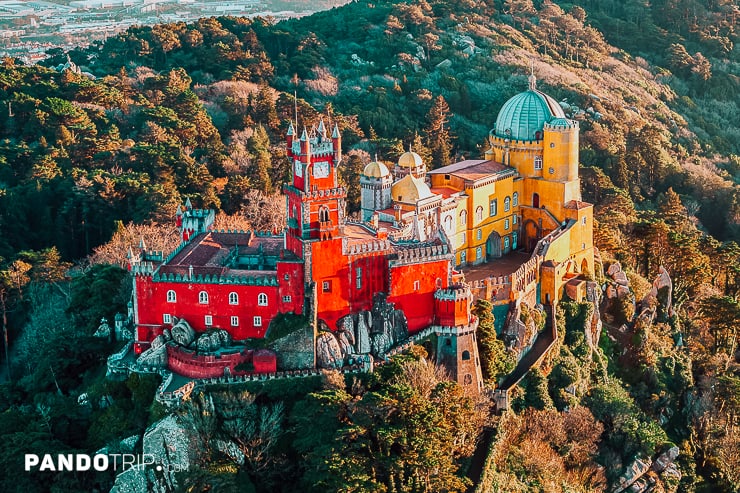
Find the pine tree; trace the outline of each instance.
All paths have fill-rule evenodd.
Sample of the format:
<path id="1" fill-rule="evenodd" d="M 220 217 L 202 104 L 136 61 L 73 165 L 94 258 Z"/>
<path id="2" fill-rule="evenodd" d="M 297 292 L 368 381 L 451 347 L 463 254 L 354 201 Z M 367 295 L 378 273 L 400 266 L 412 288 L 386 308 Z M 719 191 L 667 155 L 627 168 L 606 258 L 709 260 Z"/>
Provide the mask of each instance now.
<path id="1" fill-rule="evenodd" d="M 502 341 L 497 338 L 494 323 L 493 306 L 489 301 L 481 299 L 475 302 L 472 312 L 478 319 L 477 340 L 483 375 L 484 379 L 494 382 L 514 369 L 514 361 L 512 357 L 506 350 Z"/>
<path id="2" fill-rule="evenodd" d="M 432 155 L 431 168 L 436 169 L 450 164 L 452 151 L 452 147 L 451 136 L 447 125 L 450 111 L 447 103 L 443 96 L 438 95 L 427 115 L 427 126 L 425 130 L 425 142 Z"/>

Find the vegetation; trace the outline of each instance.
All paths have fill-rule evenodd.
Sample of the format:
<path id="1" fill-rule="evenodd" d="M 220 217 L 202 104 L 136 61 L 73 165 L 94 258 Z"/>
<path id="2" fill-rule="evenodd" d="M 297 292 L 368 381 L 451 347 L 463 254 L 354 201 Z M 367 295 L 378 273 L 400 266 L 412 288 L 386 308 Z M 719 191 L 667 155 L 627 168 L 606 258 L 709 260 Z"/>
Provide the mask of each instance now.
<path id="1" fill-rule="evenodd" d="M 560 339 L 540 370 L 530 373 L 512 399 L 515 411 L 496 420 L 488 485 L 501 491 L 589 491 L 605 489 L 637 457 L 654 457 L 676 443 L 682 480 L 660 484 L 668 491 L 738 491 L 740 384 L 737 338 L 740 288 L 740 133 L 737 7 L 729 0 L 636 1 L 394 1 L 356 2 L 306 18 L 275 23 L 265 19 L 217 18 L 131 29 L 88 49 L 69 52 L 71 59 L 90 74 L 49 69 L 67 58 L 57 52 L 42 66 L 28 67 L 8 58 L 0 62 L 0 307 L 6 339 L 0 407 L 4 470 L 19 470 L 17 450 L 90 452 L 142 431 L 162 410 L 150 405 L 157 378 L 104 381 L 103 358 L 115 348 L 91 336 L 102 319 L 124 311 L 129 294 L 124 257 L 143 238 L 148 248 L 167 250 L 178 240 L 171 224 L 177 205 L 189 197 L 197 207 L 215 207 L 225 228 L 283 229 L 285 202 L 279 191 L 291 174 L 282 141 L 289 121 L 310 129 L 321 117 L 339 125 L 346 152 L 339 178 L 348 189 L 348 212 L 359 210 L 359 171 L 374 157 L 391 162 L 410 146 L 433 168 L 481 153 L 494 117 L 505 100 L 524 89 L 531 63 L 539 83 L 580 124 L 583 197 L 595 205 L 594 237 L 605 267 L 618 260 L 630 279 L 631 293 L 601 308 L 605 322 L 598 345 L 590 322 L 597 306 L 567 302 L 558 306 Z M 441 491 L 461 491 L 468 486 L 465 467 L 486 417 L 485 408 L 442 379 L 416 354 L 399 356 L 372 375 L 346 382 L 339 376 L 245 386 L 244 393 L 212 389 L 225 402 L 238 396 L 245 404 L 228 416 L 208 411 L 209 402 L 198 396 L 182 413 L 194 419 L 193 429 L 233 440 L 248 460 L 218 473 L 206 463 L 230 464 L 221 453 L 206 449 L 200 471 L 186 478 L 192 488 L 276 490 L 279 475 L 310 491 Z M 490 305 L 477 303 L 478 343 L 484 377 L 491 386 L 515 364 L 494 332 Z M 43 491 L 51 481 L 61 491 L 88 491 L 111 477 L 8 475 L 0 490 Z M 671 274 L 671 291 L 663 287 L 651 301 L 644 301 L 662 265 Z M 525 314 L 540 328 L 545 320 L 534 310 Z M 599 284 L 610 282 L 597 268 Z"/>

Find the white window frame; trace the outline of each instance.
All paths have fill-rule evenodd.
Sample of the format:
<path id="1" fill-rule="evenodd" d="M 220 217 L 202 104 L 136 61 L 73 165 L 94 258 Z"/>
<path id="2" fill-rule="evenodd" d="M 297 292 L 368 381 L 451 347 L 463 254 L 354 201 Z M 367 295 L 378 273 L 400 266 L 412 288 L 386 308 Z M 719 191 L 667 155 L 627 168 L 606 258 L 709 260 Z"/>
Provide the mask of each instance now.
<path id="1" fill-rule="evenodd" d="M 362 289 L 362 276 L 363 272 L 361 267 L 357 267 L 355 272 L 356 274 L 356 289 Z"/>
<path id="2" fill-rule="evenodd" d="M 331 292 L 331 281 L 323 281 L 322 284 L 322 291 L 325 292 Z"/>
<path id="3" fill-rule="evenodd" d="M 283 296 L 283 301 L 284 303 L 288 303 L 292 301 L 292 296 L 290 295 L 287 295 Z"/>
<path id="4" fill-rule="evenodd" d="M 260 316 L 254 316 L 253 319 L 253 326 L 256 327 L 261 327 L 262 325 L 262 317 Z"/>
<path id="5" fill-rule="evenodd" d="M 482 246 L 478 246 L 476 249 L 476 260 L 479 260 L 483 258 Z"/>
<path id="6" fill-rule="evenodd" d="M 198 296 L 199 304 L 208 304 L 209 302 L 209 297 L 207 292 L 205 291 L 200 291 Z"/>
<path id="7" fill-rule="evenodd" d="M 213 325 L 213 319 L 212 315 L 205 315 L 204 320 L 205 325 L 208 327 L 212 327 Z"/>
<path id="8" fill-rule="evenodd" d="M 229 295 L 229 304 L 232 305 L 238 305 L 239 301 L 239 298 L 237 293 L 235 292 L 230 292 Z"/>
<path id="9" fill-rule="evenodd" d="M 537 170 L 542 170 L 543 168 L 543 161 L 542 156 L 538 156 L 540 155 L 534 157 L 534 169 Z"/>
<path id="10" fill-rule="evenodd" d="M 519 197 L 518 192 L 514 192 L 512 196 L 512 206 L 518 206 L 519 201 L 518 198 Z"/>
<path id="11" fill-rule="evenodd" d="M 413 286 L 414 291 L 419 291 L 420 287 L 420 282 L 419 280 L 415 280 Z"/>
<path id="12" fill-rule="evenodd" d="M 511 207 L 511 200 L 509 196 L 506 196 L 504 200 L 504 212 L 506 212 L 510 211 Z"/>
<path id="13" fill-rule="evenodd" d="M 172 290 L 168 290 L 166 296 L 168 304 L 169 303 L 175 303 L 177 300 L 177 296 L 176 291 Z"/>
<path id="14" fill-rule="evenodd" d="M 268 306 L 269 301 L 266 293 L 259 293 L 258 295 L 257 302 L 258 306 Z"/>
<path id="15" fill-rule="evenodd" d="M 478 206 L 476 209 L 476 220 L 480 222 L 481 221 L 483 220 L 483 208 L 482 206 Z"/>
<path id="16" fill-rule="evenodd" d="M 489 217 L 492 217 L 497 215 L 497 199 L 494 199 L 489 202 Z"/>
<path id="17" fill-rule="evenodd" d="M 231 326 L 234 327 L 238 327 L 239 325 L 239 317 L 237 316 L 231 316 L 230 318 Z"/>
<path id="18" fill-rule="evenodd" d="M 465 226 L 467 225 L 467 210 L 463 209 L 460 213 L 459 218 L 460 216 L 460 225 Z"/>
<path id="19" fill-rule="evenodd" d="M 504 229 L 507 230 L 510 228 L 510 223 L 508 218 L 506 218 L 504 224 Z"/>
<path id="20" fill-rule="evenodd" d="M 482 231 L 479 227 L 476 232 L 476 236 L 477 240 L 481 240 L 482 238 Z"/>
<path id="21" fill-rule="evenodd" d="M 163 315 L 163 323 L 166 324 L 171 324 L 172 322 L 172 318 L 171 314 L 167 313 L 166 313 L 164 314 Z"/>

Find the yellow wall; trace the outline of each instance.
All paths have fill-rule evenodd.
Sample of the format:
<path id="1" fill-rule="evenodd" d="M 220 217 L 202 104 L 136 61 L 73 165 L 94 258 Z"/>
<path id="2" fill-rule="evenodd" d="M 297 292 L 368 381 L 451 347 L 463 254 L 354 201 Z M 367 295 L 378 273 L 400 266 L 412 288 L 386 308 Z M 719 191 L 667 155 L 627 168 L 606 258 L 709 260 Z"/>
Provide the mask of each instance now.
<path id="1" fill-rule="evenodd" d="M 579 141 L 578 128 L 576 124 L 571 128 L 550 128 L 546 125 L 544 130 L 543 151 L 543 161 L 544 159 L 543 171 L 545 177 L 559 181 L 572 181 L 578 178 Z M 553 174 L 548 173 L 550 168 L 554 170 Z"/>

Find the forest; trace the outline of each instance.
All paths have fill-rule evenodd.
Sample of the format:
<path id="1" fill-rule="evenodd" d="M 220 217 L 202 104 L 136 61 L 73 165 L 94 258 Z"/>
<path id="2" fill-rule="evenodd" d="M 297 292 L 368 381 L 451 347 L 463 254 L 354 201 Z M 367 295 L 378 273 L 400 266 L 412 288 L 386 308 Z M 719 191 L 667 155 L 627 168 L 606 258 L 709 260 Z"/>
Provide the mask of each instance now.
<path id="1" fill-rule="evenodd" d="M 302 393 L 245 389 L 245 416 L 211 416 L 207 395 L 182 411 L 182 420 L 199 420 L 192 428 L 244 438 L 244 423 L 275 411 L 275 439 L 265 440 L 265 455 L 236 467 L 215 449 L 202 456 L 202 471 L 186 479 L 188 491 L 202 491 L 217 483 L 220 491 L 240 491 L 238 484 L 254 483 L 255 491 L 279 490 L 278 474 L 284 470 L 308 491 L 466 491 L 473 445 L 462 437 L 493 429 L 492 455 L 485 478 L 492 491 L 605 491 L 637 457 L 654 457 L 676 445 L 680 478 L 655 480 L 662 491 L 740 491 L 740 364 L 737 339 L 740 320 L 740 62 L 737 26 L 740 10 L 733 0 L 579 1 L 490 0 L 475 2 L 361 0 L 304 18 L 282 21 L 225 17 L 156 26 L 136 26 L 89 48 L 50 52 L 47 61 L 32 67 L 7 57 L 0 62 L 0 307 L 5 338 L 0 405 L 3 471 L 16 469 L 19 449 L 94 451 L 139 433 L 168 413 L 151 400 L 158 383 L 155 377 L 113 382 L 104 379 L 106 356 L 116 348 L 91 337 L 101 320 L 125 312 L 131 283 L 125 270 L 125 252 L 143 237 L 152 248 L 171 250 L 178 240 L 172 221 L 177 206 L 189 198 L 196 206 L 217 209 L 220 227 L 284 228 L 281 186 L 291 175 L 283 144 L 289 121 L 310 128 L 322 117 L 339 125 L 346 153 L 340 176 L 348 191 L 348 213 L 359 210 L 359 173 L 372 157 L 391 162 L 410 146 L 434 167 L 482 154 L 499 108 L 508 98 L 525 89 L 530 71 L 581 127 L 581 178 L 584 199 L 595 204 L 595 239 L 604 269 L 595 280 L 608 285 L 607 268 L 618 262 L 630 281 L 630 295 L 602 308 L 605 328 L 597 349 L 586 345 L 583 327 L 591 306 L 563 303 L 562 340 L 541 369 L 525 378 L 510 414 L 488 417 L 486 403 L 471 401 L 440 380 L 417 353 L 405 356 L 369 381 L 343 382 L 330 375 Z M 479 343 L 488 386 L 512 368 L 489 320 L 481 325 Z M 660 299 L 649 320 L 636 311 L 663 266 L 673 285 L 670 309 Z M 54 476 L 55 492 L 110 488 L 111 477 Z M 46 476 L 0 479 L 1 490 L 48 491 Z M 439 465 L 420 437 L 457 444 Z M 318 431 L 301 416 L 318 414 L 327 424 Z M 344 440 L 348 454 L 320 444 Z M 82 392 L 88 395 L 91 406 L 77 404 Z M 471 429 L 454 417 L 469 416 Z"/>

